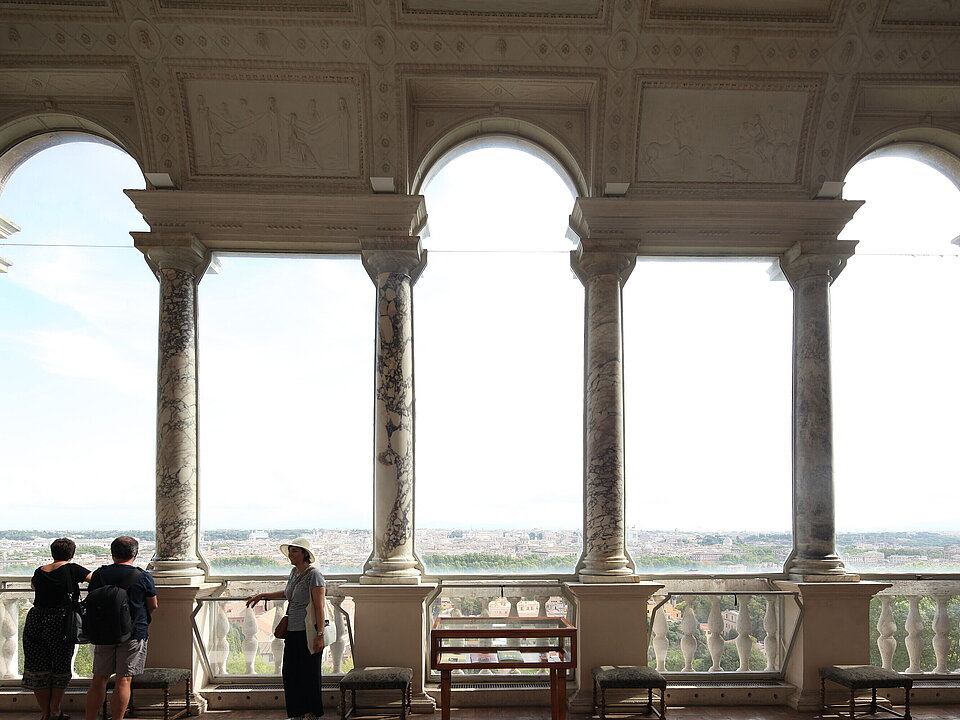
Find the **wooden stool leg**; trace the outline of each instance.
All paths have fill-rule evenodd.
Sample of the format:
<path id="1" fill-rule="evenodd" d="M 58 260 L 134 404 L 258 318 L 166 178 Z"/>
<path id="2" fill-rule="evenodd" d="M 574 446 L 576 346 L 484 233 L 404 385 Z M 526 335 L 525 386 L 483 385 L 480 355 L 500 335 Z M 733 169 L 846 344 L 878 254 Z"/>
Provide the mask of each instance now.
<path id="1" fill-rule="evenodd" d="M 185 684 L 185 704 L 187 711 L 187 717 L 191 716 L 192 712 L 191 706 L 192 684 L 192 672 L 187 678 Z"/>
<path id="2" fill-rule="evenodd" d="M 910 688 L 905 687 L 904 690 L 905 699 L 904 700 L 904 720 L 911 720 L 910 703 Z"/>
<path id="3" fill-rule="evenodd" d="M 825 679 L 821 678 L 820 686 L 821 706 L 821 714 L 825 714 L 826 712 L 825 685 Z"/>
<path id="4" fill-rule="evenodd" d="M 850 712 L 850 716 L 851 720 L 855 720 L 855 691 L 851 688 L 850 695 L 849 708 Z"/>
<path id="5" fill-rule="evenodd" d="M 649 715 L 653 714 L 653 707 L 652 688 L 648 688 L 647 706 L 645 710 L 645 714 Z"/>
<path id="6" fill-rule="evenodd" d="M 164 720 L 169 720 L 169 715 L 170 711 L 169 704 L 169 687 L 164 687 L 163 690 L 164 707 L 163 714 Z"/>
<path id="7" fill-rule="evenodd" d="M 665 719 L 665 689 L 661 687 L 660 692 L 660 700 L 659 704 L 660 710 L 660 716 L 661 720 Z"/>
<path id="8" fill-rule="evenodd" d="M 877 714 L 877 687 L 872 688 L 871 705 L 871 714 Z"/>
<path id="9" fill-rule="evenodd" d="M 600 720 L 605 720 L 605 711 L 606 707 L 605 694 L 605 687 L 601 685 L 600 690 L 600 710 L 599 714 Z"/>

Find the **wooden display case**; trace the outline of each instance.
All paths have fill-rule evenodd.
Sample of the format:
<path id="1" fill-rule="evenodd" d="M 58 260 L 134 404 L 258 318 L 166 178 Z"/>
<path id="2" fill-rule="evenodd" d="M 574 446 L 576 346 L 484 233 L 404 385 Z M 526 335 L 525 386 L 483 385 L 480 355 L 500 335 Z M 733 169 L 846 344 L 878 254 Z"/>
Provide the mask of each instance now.
<path id="1" fill-rule="evenodd" d="M 577 647 L 577 629 L 564 618 L 558 617 L 439 617 L 432 626 L 430 660 L 431 668 L 440 672 L 442 720 L 449 720 L 451 699 L 451 674 L 452 670 L 548 669 L 550 677 L 552 719 L 566 720 L 566 676 L 568 670 L 576 667 Z"/>

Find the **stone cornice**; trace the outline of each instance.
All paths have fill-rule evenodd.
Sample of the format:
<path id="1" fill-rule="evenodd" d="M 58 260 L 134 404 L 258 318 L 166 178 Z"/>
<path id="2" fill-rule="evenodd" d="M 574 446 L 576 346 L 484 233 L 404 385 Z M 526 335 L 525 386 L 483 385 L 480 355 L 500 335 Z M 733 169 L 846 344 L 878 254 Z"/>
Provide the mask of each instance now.
<path id="1" fill-rule="evenodd" d="M 638 254 L 656 256 L 687 256 L 720 255 L 754 257 L 780 256 L 799 241 L 809 239 L 835 239 L 863 202 L 857 201 L 831 200 L 697 200 L 609 198 L 578 198 L 570 218 L 570 228 L 577 235 L 595 240 L 639 240 Z"/>
<path id="2" fill-rule="evenodd" d="M 426 208 L 423 196 L 387 195 L 321 195 L 201 192 L 197 191 L 130 190 L 126 192 L 153 231 L 192 233 L 210 250 L 224 252 L 359 253 L 361 238 L 415 235 L 426 221 Z"/>

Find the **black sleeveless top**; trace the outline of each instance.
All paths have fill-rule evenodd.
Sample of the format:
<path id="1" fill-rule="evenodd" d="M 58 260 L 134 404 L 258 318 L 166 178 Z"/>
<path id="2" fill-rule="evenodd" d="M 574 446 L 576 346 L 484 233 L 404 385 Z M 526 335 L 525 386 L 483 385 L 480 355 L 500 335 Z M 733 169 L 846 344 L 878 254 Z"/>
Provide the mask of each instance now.
<path id="1" fill-rule="evenodd" d="M 45 608 L 69 607 L 71 596 L 78 589 L 79 583 L 85 580 L 90 571 L 83 567 L 73 563 L 68 563 L 47 573 L 38 567 L 35 571 L 32 580 L 32 584 L 35 589 L 34 607 Z"/>

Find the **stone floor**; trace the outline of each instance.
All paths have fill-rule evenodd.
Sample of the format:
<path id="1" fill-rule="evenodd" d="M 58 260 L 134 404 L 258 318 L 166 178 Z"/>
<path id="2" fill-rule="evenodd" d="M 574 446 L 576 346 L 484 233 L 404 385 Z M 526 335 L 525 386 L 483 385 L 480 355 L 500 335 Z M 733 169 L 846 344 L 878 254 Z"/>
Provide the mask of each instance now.
<path id="1" fill-rule="evenodd" d="M 666 720 L 811 720 L 815 715 L 808 713 L 801 713 L 779 706 L 769 706 L 735 707 L 731 706 L 697 707 L 668 707 Z M 451 720 L 548 720 L 550 716 L 549 708 L 476 708 L 452 709 Z M 285 713 L 278 710 L 253 710 L 233 711 L 222 710 L 208 712 L 200 716 L 201 720 L 285 720 Z M 912 715 L 915 720 L 960 720 L 960 704 L 913 707 Z M 439 712 L 434 715 L 413 715 L 411 719 L 440 720 Z M 567 720 L 587 720 L 594 715 L 570 714 Z M 397 716 L 365 715 L 360 717 L 366 720 L 379 720 L 383 718 Z M 328 710 L 323 719 L 334 720 L 339 717 L 337 712 Z M 14 714 L 0 713 L 0 720 L 13 720 Z M 607 715 L 613 720 L 628 716 Z M 876 718 L 893 717 L 881 713 Z M 74 720 L 83 720 L 77 716 Z"/>

